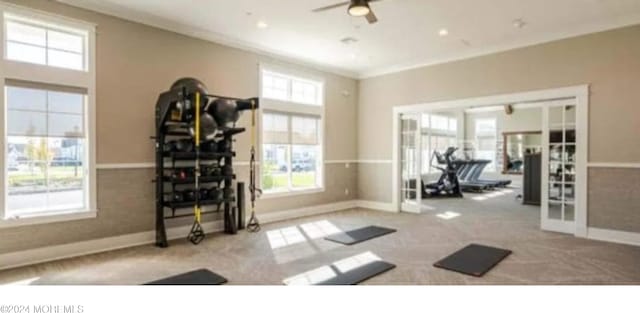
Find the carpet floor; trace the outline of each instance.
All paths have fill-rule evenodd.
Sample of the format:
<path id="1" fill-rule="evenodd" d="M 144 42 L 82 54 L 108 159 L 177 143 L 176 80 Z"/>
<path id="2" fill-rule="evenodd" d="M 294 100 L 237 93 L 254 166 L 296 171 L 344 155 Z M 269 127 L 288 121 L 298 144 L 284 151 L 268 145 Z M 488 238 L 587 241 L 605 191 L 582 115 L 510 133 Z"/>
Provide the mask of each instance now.
<path id="1" fill-rule="evenodd" d="M 269 285 L 281 285 L 285 279 L 293 277 L 300 280 L 300 273 L 307 273 L 308 281 L 323 273 L 322 269 L 332 264 L 344 269 L 352 268 L 364 260 L 379 258 L 398 266 L 394 269 L 368 280 L 363 284 L 408 284 L 413 285 L 456 284 L 640 284 L 640 247 L 595 241 L 557 233 L 541 231 L 539 227 L 539 207 L 520 205 L 514 198 L 514 194 L 504 194 L 475 201 L 472 194 L 462 199 L 443 199 L 427 201 L 434 209 L 425 211 L 421 214 L 396 214 L 363 209 L 354 209 L 263 225 L 262 231 L 255 234 L 242 232 L 237 235 L 211 234 L 197 247 L 182 239 L 172 241 L 169 249 L 159 249 L 150 245 L 135 247 L 8 270 L 0 272 L 0 284 L 112 284 L 119 285 L 140 284 L 201 268 L 207 268 L 227 278 L 230 284 Z M 513 253 L 482 278 L 477 278 L 433 267 L 433 263 L 471 243 L 477 243 L 512 250 Z M 376 225 L 398 229 L 397 232 L 351 246 L 345 246 L 322 239 L 325 235 L 368 225 Z"/>

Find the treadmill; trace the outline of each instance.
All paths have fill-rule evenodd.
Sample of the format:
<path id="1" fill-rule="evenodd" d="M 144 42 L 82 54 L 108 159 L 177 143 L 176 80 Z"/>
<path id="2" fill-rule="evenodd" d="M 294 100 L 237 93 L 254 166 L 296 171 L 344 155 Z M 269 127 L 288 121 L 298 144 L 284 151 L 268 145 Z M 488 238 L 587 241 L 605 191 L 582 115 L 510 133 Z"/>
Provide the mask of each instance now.
<path id="1" fill-rule="evenodd" d="M 474 181 L 470 180 L 471 175 L 476 167 L 478 165 L 472 160 L 456 160 L 454 161 L 457 165 L 458 169 L 458 177 L 460 186 L 463 191 L 478 192 L 482 192 L 489 189 L 493 188 L 493 185 Z"/>
<path id="2" fill-rule="evenodd" d="M 469 174 L 468 180 L 472 182 L 482 183 L 491 185 L 496 188 L 505 188 L 513 182 L 510 180 L 500 180 L 484 179 L 480 179 L 480 176 L 486 166 L 492 162 L 489 160 L 473 160 L 478 164 Z"/>

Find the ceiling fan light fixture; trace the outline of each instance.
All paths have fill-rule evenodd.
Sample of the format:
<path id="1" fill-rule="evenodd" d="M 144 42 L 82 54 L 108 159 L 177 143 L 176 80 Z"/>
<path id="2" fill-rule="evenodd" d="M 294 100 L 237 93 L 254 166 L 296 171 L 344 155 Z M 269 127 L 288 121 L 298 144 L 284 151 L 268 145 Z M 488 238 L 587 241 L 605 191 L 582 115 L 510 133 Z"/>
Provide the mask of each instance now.
<path id="1" fill-rule="evenodd" d="M 352 0 L 348 8 L 348 13 L 352 16 L 356 17 L 360 17 L 365 16 L 371 12 L 370 8 L 366 0 Z"/>

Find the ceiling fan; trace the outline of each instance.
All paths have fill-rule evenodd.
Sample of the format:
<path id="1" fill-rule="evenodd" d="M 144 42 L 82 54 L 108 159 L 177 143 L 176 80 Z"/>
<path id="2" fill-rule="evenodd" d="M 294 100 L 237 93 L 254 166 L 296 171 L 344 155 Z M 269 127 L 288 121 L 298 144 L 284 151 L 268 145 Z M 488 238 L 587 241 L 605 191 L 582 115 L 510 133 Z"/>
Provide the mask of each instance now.
<path id="1" fill-rule="evenodd" d="M 385 1 L 383 0 L 351 0 L 323 7 L 312 10 L 312 12 L 321 12 L 345 6 L 348 6 L 348 14 L 355 17 L 360 17 L 364 16 L 370 24 L 376 23 L 378 20 L 376 16 L 370 8 L 369 3 L 374 2 Z"/>

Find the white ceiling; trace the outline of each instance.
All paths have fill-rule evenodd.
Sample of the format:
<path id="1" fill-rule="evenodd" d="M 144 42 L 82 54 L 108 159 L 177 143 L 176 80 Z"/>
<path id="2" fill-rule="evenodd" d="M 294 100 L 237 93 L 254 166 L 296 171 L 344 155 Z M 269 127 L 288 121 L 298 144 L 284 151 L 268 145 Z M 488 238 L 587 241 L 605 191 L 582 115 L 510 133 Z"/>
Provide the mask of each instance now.
<path id="1" fill-rule="evenodd" d="M 370 4 L 380 21 L 370 26 L 363 18 L 351 18 L 343 8 L 312 14 L 311 9 L 343 1 L 332 0 L 58 0 L 70 4 L 237 47 L 289 58 L 354 77 L 367 77 L 414 67 L 459 59 L 640 23 L 640 0 L 387 0 Z M 345 37 L 355 37 L 360 41 L 347 46 L 339 40 Z M 513 27 L 514 19 L 522 19 L 527 23 L 524 28 Z M 450 31 L 448 36 L 440 37 L 437 32 L 444 27 Z M 270 25 L 264 30 L 255 26 L 259 20 Z"/>

